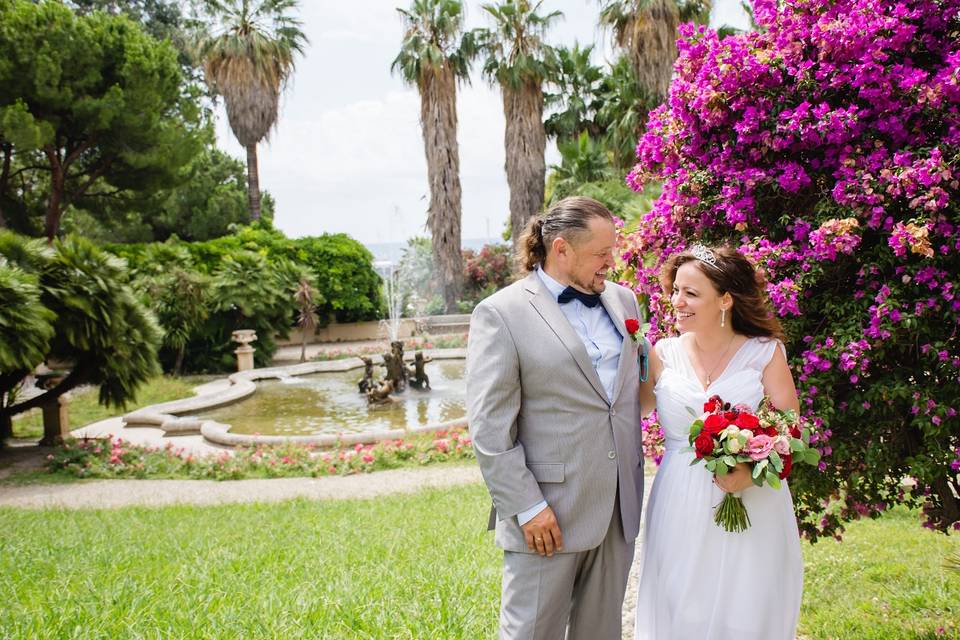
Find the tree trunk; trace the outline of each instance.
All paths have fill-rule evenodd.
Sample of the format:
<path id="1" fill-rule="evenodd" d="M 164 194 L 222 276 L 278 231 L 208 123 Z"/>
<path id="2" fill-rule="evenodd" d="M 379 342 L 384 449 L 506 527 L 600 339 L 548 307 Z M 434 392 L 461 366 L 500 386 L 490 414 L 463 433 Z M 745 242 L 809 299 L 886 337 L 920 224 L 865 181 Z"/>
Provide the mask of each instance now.
<path id="1" fill-rule="evenodd" d="M 454 70 L 446 61 L 439 70 L 426 70 L 420 80 L 422 133 L 424 140 L 430 190 L 430 202 L 426 224 L 431 232 L 433 259 L 443 294 L 446 313 L 455 313 L 461 292 L 463 265 L 461 247 L 461 185 L 459 175 L 459 157 L 457 135 L 456 88 Z"/>
<path id="2" fill-rule="evenodd" d="M 667 96 L 673 71 L 673 65 L 678 55 L 676 43 L 679 20 L 679 11 L 675 0 L 650 0 L 640 14 L 632 26 L 631 45 L 631 57 L 640 86 L 656 98 L 658 103 L 663 101 Z"/>
<path id="3" fill-rule="evenodd" d="M 185 355 L 186 346 L 184 346 L 177 349 L 175 361 L 173 371 L 174 375 L 180 375 L 182 368 Z"/>
<path id="4" fill-rule="evenodd" d="M 258 221 L 261 216 L 261 196 L 259 186 L 259 177 L 258 162 L 256 144 L 251 144 L 246 146 L 247 158 L 248 180 L 248 200 L 251 218 L 251 221 Z"/>
<path id="5" fill-rule="evenodd" d="M 300 360 L 301 363 L 306 361 L 306 355 L 307 339 L 304 328 L 301 330 L 302 336 L 302 340 Z"/>
<path id="6" fill-rule="evenodd" d="M 6 441 L 11 438 L 13 434 L 12 429 L 12 417 L 7 415 L 0 414 L 0 449 L 3 449 L 6 445 Z"/>
<path id="7" fill-rule="evenodd" d="M 524 81 L 520 88 L 513 88 L 502 82 L 501 87 L 506 124 L 505 131 L 505 167 L 510 193 L 510 214 L 512 239 L 515 247 L 529 219 L 541 211 L 544 203 L 545 173 L 545 153 L 546 137 L 543 122 L 544 99 L 541 84 L 533 79 Z"/>
<path id="8" fill-rule="evenodd" d="M 59 229 L 60 220 L 62 215 L 62 209 L 61 205 L 65 180 L 65 172 L 63 167 L 60 163 L 55 154 L 48 153 L 48 158 L 51 158 L 51 192 L 49 197 L 45 220 L 45 235 L 49 243 L 52 243 Z"/>
<path id="9" fill-rule="evenodd" d="M 1 144 L 3 151 L 3 157 L 2 168 L 0 168 L 0 228 L 5 228 L 7 224 L 3 214 L 2 204 L 4 195 L 7 191 L 7 184 L 9 179 L 12 155 L 12 144 L 8 143 Z"/>

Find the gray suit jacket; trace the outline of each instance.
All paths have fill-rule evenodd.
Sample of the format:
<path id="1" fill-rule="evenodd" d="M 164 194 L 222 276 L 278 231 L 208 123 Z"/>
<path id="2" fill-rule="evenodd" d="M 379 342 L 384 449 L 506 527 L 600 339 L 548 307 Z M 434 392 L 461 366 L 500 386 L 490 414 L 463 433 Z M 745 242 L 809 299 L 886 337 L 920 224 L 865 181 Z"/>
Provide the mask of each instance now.
<path id="1" fill-rule="evenodd" d="M 563 535 L 564 552 L 584 551 L 599 546 L 607 531 L 619 487 L 619 503 L 626 542 L 633 542 L 639 531 L 643 478 L 640 424 L 638 346 L 625 331 L 626 318 L 639 318 L 639 308 L 632 291 L 609 281 L 600 299 L 614 324 L 624 337 L 612 402 L 608 398 L 583 344 L 536 272 L 481 301 L 472 314 L 467 355 L 467 398 L 469 425 L 479 465 L 496 509 L 495 542 L 506 551 L 529 551 L 515 515 L 545 499 L 555 512 Z"/>

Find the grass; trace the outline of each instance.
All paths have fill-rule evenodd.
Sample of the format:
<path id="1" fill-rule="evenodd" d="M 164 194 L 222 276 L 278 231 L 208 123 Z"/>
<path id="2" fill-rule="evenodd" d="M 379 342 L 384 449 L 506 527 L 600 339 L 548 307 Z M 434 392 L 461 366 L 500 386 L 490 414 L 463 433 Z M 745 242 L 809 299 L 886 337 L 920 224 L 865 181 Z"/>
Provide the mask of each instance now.
<path id="1" fill-rule="evenodd" d="M 97 387 L 84 387 L 72 392 L 69 407 L 69 417 L 71 430 L 149 405 L 193 396 L 193 387 L 223 376 L 157 376 L 143 385 L 135 397 L 126 408 L 104 407 L 98 403 L 99 392 Z M 33 409 L 13 418 L 13 433 L 15 438 L 39 438 L 43 436 L 42 415 L 41 409 Z"/>
<path id="2" fill-rule="evenodd" d="M 842 542 L 824 540 L 815 545 L 804 545 L 805 565 L 805 596 L 801 616 L 801 628 L 806 637 L 821 640 L 960 639 L 960 571 L 948 570 L 944 565 L 949 555 L 960 551 L 960 539 L 920 529 L 918 513 L 897 507 L 877 520 L 865 520 L 850 524 Z"/>
<path id="3" fill-rule="evenodd" d="M 484 528 L 489 499 L 484 488 L 478 485 L 406 496 L 334 502 L 295 501 L 277 504 L 84 511 L 0 509 L 0 602 L 0 628 L 5 638 L 284 638 L 367 639 L 494 638 L 499 598 L 500 555 Z M 960 574 L 942 568 L 943 557 L 957 548 L 957 540 L 920 529 L 916 513 L 898 509 L 879 519 L 851 523 L 843 543 L 805 545 L 806 589 L 799 633 L 807 640 L 960 638 Z"/>
<path id="4" fill-rule="evenodd" d="M 74 512 L 0 509 L 0 599 L 0 626 L 6 638 L 409 638 L 489 638 L 495 634 L 499 593 L 499 553 L 483 530 L 489 501 L 481 485 L 467 488 L 380 499 L 333 502 L 294 501 L 276 505 L 244 505 Z"/>

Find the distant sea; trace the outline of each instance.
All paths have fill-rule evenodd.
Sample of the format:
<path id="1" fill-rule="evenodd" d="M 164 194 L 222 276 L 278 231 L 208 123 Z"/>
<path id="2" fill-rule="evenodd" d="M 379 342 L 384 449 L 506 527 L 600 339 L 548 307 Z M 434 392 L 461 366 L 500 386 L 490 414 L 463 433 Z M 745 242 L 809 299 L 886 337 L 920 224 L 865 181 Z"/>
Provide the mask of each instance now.
<path id="1" fill-rule="evenodd" d="M 375 261 L 391 262 L 396 263 L 403 256 L 403 251 L 407 246 L 406 240 L 402 242 L 372 243 L 364 243 L 374 256 Z M 499 238 L 463 239 L 460 243 L 464 249 L 471 249 L 478 250 L 487 244 L 503 243 L 504 241 Z"/>

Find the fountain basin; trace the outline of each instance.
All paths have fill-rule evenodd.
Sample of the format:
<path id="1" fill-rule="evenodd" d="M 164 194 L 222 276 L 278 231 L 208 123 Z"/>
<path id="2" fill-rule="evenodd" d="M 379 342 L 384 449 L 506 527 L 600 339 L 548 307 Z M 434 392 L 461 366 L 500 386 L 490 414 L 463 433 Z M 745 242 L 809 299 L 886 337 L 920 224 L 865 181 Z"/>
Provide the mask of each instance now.
<path id="1" fill-rule="evenodd" d="M 366 419 L 356 407 L 363 399 L 357 391 L 355 383 L 363 366 L 360 358 L 353 358 L 250 370 L 236 373 L 216 385 L 213 392 L 144 408 L 124 416 L 124 425 L 158 427 L 169 434 L 200 433 L 210 442 L 227 446 L 288 443 L 294 442 L 326 447 L 340 444 L 371 443 L 386 439 L 404 438 L 414 434 L 467 426 L 463 398 L 462 372 L 466 349 L 436 349 L 423 352 L 435 361 L 427 365 L 435 391 L 425 393 L 410 389 L 398 397 L 397 406 L 386 410 L 400 411 L 402 418 L 377 416 L 378 409 L 370 410 L 372 418 Z M 261 425 L 239 425 L 245 413 L 256 413 L 254 405 L 246 410 L 247 403 L 256 401 L 257 382 L 274 379 L 288 382 L 266 383 L 280 391 L 281 403 L 283 390 L 310 386 L 312 374 L 331 373 L 340 380 L 327 392 L 342 393 L 352 407 L 348 420 L 337 424 L 335 412 L 327 411 L 326 422 L 308 433 L 304 428 L 287 429 L 284 433 L 267 434 Z M 311 413 L 310 408 L 299 401 L 301 413 Z M 237 421 L 238 429 L 232 429 L 229 420 Z M 233 405 L 214 413 L 211 409 Z M 435 386 L 432 368 L 438 372 Z M 434 403 L 433 407 L 423 407 L 423 402 Z M 304 422 L 287 416 L 287 421 Z M 371 356 L 379 364 L 380 356 Z M 275 397 L 266 404 L 277 403 Z"/>

